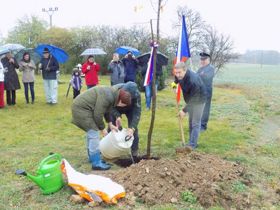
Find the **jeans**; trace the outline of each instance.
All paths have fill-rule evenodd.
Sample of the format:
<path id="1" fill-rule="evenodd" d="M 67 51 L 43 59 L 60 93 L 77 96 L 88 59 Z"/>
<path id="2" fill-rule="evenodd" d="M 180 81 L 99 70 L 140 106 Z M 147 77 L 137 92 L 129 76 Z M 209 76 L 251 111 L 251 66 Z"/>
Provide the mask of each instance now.
<path id="1" fill-rule="evenodd" d="M 31 83 L 23 83 L 24 85 L 24 90 L 26 102 L 29 103 L 29 96 L 28 85 L 30 88 L 30 90 L 32 102 L 34 102 L 35 98 L 34 89 L 34 82 L 29 82 Z"/>
<path id="2" fill-rule="evenodd" d="M 16 103 L 16 91 L 14 90 L 6 90 L 6 100 L 8 105 L 15 105 Z"/>
<path id="3" fill-rule="evenodd" d="M 209 118 L 211 105 L 212 93 L 211 95 L 207 95 L 207 97 L 205 105 L 203 112 L 202 118 L 201 121 L 201 129 L 203 130 L 207 130 L 207 125 Z"/>
<path id="4" fill-rule="evenodd" d="M 53 104 L 57 103 L 57 93 L 58 85 L 57 80 L 44 80 L 44 87 L 46 98 L 47 103 L 53 103 Z"/>
<path id="5" fill-rule="evenodd" d="M 201 119 L 205 103 L 202 103 L 198 104 L 189 104 L 188 110 L 189 116 L 189 144 L 193 149 L 197 147 L 197 143 L 200 131 L 201 125 Z"/>
<path id="6" fill-rule="evenodd" d="M 92 155 L 97 154 L 95 153 L 99 152 L 99 143 L 100 139 L 99 135 L 99 131 L 98 131 L 91 129 L 87 131 L 86 138 L 86 142 L 88 154 L 89 158 Z"/>
<path id="7" fill-rule="evenodd" d="M 152 82 L 147 86 L 145 88 L 145 94 L 146 104 L 146 108 L 150 109 L 151 105 L 152 93 Z M 158 82 L 156 80 L 156 92 L 158 87 Z"/>
<path id="8" fill-rule="evenodd" d="M 133 109 L 129 109 L 123 108 L 123 110 L 117 110 L 121 113 L 119 114 L 125 114 L 127 118 L 128 122 L 128 127 L 132 126 L 131 125 L 131 124 L 133 117 Z M 139 141 L 138 128 L 135 128 L 134 135 L 133 133 L 134 138 L 133 143 L 131 149 L 132 153 L 136 151 L 138 151 L 139 145 Z M 112 122 L 115 126 L 116 124 L 116 118 L 113 116 L 111 116 Z"/>

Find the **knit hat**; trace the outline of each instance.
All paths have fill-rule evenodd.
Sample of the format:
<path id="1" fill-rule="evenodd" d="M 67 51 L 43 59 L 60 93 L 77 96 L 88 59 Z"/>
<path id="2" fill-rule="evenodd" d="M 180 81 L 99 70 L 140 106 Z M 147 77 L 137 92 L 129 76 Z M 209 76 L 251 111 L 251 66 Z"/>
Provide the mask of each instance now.
<path id="1" fill-rule="evenodd" d="M 120 89 L 119 92 L 118 102 L 120 102 L 120 101 L 128 106 L 132 105 L 131 104 L 131 94 L 128 92 L 122 89 Z"/>
<path id="2" fill-rule="evenodd" d="M 74 67 L 72 71 L 73 73 L 73 74 L 77 72 L 79 73 L 79 70 L 76 66 L 75 69 Z"/>

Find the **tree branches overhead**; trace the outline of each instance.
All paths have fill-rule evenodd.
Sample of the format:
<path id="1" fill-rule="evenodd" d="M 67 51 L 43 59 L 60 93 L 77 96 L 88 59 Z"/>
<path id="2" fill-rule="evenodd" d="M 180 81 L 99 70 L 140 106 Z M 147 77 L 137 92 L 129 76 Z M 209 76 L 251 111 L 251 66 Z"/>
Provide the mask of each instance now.
<path id="1" fill-rule="evenodd" d="M 212 64 L 216 67 L 216 73 L 220 71 L 224 65 L 232 59 L 237 58 L 237 54 L 233 53 L 234 48 L 234 44 L 232 40 L 229 35 L 226 35 L 218 32 L 213 26 L 207 25 L 205 21 L 204 21 L 199 13 L 185 6 L 186 7 L 178 7 L 177 11 L 178 19 L 180 22 L 182 14 L 186 16 L 187 28 L 188 31 L 190 48 L 192 55 L 196 55 L 202 51 L 207 51 L 211 56 L 211 60 Z"/>

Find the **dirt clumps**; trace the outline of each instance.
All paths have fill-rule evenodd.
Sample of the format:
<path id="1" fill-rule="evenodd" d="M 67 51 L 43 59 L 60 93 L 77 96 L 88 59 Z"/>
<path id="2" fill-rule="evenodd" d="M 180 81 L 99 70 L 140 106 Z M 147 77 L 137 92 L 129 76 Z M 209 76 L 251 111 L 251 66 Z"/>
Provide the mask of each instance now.
<path id="1" fill-rule="evenodd" d="M 108 176 L 118 183 L 123 185 L 130 196 L 135 196 L 138 200 L 151 205 L 157 204 L 174 203 L 182 202 L 181 193 L 186 191 L 190 191 L 196 196 L 197 200 L 202 206 L 207 207 L 213 206 L 219 204 L 227 208 L 236 202 L 234 197 L 228 192 L 219 186 L 220 183 L 228 182 L 232 182 L 237 180 L 241 180 L 244 172 L 244 168 L 236 163 L 223 160 L 217 156 L 193 152 L 188 155 L 179 157 L 177 159 L 143 160 L 138 163 L 131 166 L 130 167 L 108 172 L 104 175 Z"/>

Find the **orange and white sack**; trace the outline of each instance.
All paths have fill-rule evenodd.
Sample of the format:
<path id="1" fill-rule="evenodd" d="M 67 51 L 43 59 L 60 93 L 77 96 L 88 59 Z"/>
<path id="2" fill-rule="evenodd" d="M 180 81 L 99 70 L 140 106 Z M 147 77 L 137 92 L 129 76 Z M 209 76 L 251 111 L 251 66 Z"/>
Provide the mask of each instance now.
<path id="1" fill-rule="evenodd" d="M 108 178 L 98 175 L 90 174 L 88 175 L 78 172 L 74 169 L 72 167 L 67 160 L 63 159 L 63 163 L 62 166 L 64 175 L 66 176 L 68 181 L 68 185 L 72 187 L 80 196 L 91 202 L 92 201 L 100 202 L 103 201 L 110 204 L 116 204 L 118 199 L 125 197 L 125 191 L 124 187 Z"/>

